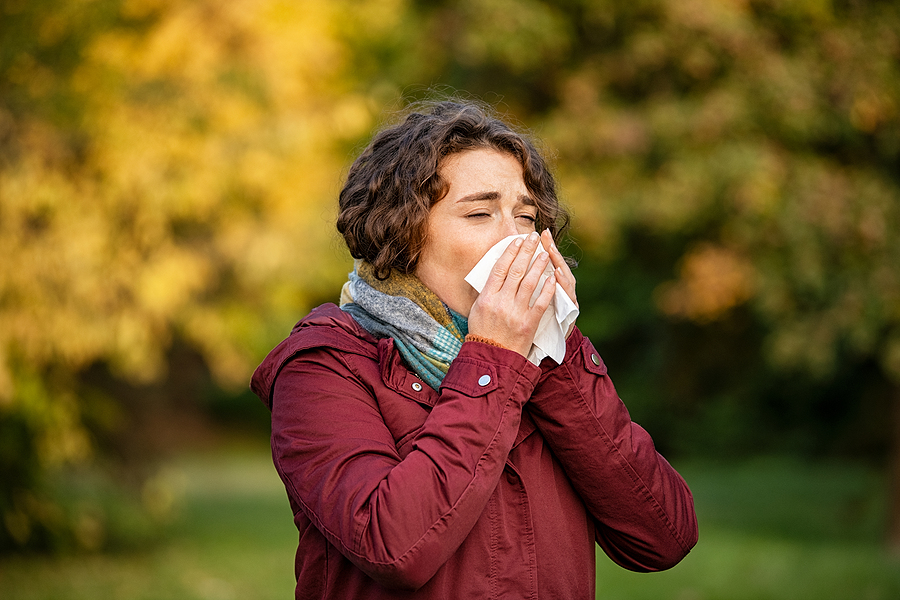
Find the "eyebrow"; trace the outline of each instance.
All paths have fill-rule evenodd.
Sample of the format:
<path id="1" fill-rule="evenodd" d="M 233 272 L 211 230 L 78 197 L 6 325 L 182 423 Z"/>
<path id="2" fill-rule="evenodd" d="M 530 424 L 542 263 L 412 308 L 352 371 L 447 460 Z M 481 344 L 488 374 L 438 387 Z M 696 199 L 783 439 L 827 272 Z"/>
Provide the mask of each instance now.
<path id="1" fill-rule="evenodd" d="M 482 192 L 476 192 L 462 197 L 458 199 L 458 202 L 493 201 L 496 201 L 500 199 L 500 193 L 495 191 L 486 191 Z M 536 206 L 536 202 L 529 196 L 522 194 L 518 196 L 518 200 L 523 204 L 531 206 Z"/>

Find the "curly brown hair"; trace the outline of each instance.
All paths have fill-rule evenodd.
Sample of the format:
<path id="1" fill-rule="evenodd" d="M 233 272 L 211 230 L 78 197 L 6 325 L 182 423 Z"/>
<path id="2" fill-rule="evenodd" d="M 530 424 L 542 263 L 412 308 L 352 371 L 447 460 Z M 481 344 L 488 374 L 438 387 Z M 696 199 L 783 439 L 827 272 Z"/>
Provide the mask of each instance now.
<path id="1" fill-rule="evenodd" d="M 405 274 L 414 272 L 425 243 L 428 217 L 432 207 L 447 194 L 450 185 L 438 173 L 443 160 L 449 155 L 474 149 L 489 148 L 508 153 L 522 165 L 525 185 L 537 204 L 537 230 L 549 228 L 556 239 L 568 227 L 568 215 L 558 202 L 555 181 L 544 159 L 529 139 L 492 114 L 489 108 L 470 101 L 439 101 L 411 113 L 400 123 L 380 131 L 351 166 L 339 198 L 338 231 L 343 235 L 352 257 L 370 262 L 379 280 L 387 278 L 393 268 Z"/>

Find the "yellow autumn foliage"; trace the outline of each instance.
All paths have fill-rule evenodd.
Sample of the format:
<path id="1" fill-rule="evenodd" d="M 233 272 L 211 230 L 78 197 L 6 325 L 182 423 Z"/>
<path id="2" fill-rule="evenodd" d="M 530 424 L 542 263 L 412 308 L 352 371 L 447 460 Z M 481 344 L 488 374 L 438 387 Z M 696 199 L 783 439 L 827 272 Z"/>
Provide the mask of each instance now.
<path id="1" fill-rule="evenodd" d="M 744 258 L 725 248 L 704 244 L 688 253 L 683 260 L 679 280 L 660 286 L 657 290 L 657 299 L 661 308 L 666 314 L 687 318 L 699 322 L 713 321 L 721 317 L 733 308 L 742 304 L 752 297 L 754 273 L 752 265 Z"/>
<path id="2" fill-rule="evenodd" d="M 0 166 L 0 423 L 6 436 L 21 426 L 34 447 L 22 459 L 32 474 L 11 483 L 0 499 L 0 514 L 23 545 L 41 521 L 28 494 L 35 471 L 90 458 L 94 447 L 83 419 L 78 378 L 90 365 L 106 364 L 116 376 L 139 385 L 159 381 L 166 376 L 166 355 L 177 336 L 201 353 L 218 383 L 230 389 L 244 389 L 259 354 L 329 289 L 338 289 L 350 263 L 335 241 L 332 221 L 338 184 L 351 146 L 373 126 L 374 105 L 348 88 L 344 48 L 338 37 L 339 4 L 323 1 L 238 0 L 234 2 L 158 0 L 85 2 L 56 10 L 56 3 L 3 8 L 33 28 L 11 51 L 19 54 L 1 74 L 9 102 L 0 103 L 0 132 L 5 141 Z M 45 62 L 41 52 L 71 39 L 77 47 L 78 61 Z"/>
<path id="3" fill-rule="evenodd" d="M 232 292 L 265 299 L 265 286 L 289 285 L 297 312 L 305 303 L 305 287 L 315 288 L 337 260 L 327 222 L 338 175 L 346 160 L 340 139 L 353 139 L 372 124 L 367 104 L 343 93 L 339 49 L 329 28 L 334 15 L 330 3 L 232 2 L 126 2 L 120 9 L 125 17 L 155 17 L 148 28 L 111 27 L 88 40 L 82 60 L 61 86 L 81 95 L 85 104 L 79 129 L 87 136 L 76 151 L 66 133 L 39 119 L 6 124 L 16 133 L 18 156 L 0 170 L 2 209 L 2 285 L 8 299 L 0 313 L 3 348 L 15 348 L 30 365 L 39 366 L 58 361 L 74 370 L 101 359 L 115 362 L 127 376 L 143 382 L 161 376 L 162 356 L 174 330 L 197 340 L 213 366 L 223 359 L 230 364 L 218 372 L 229 385 L 244 384 L 251 368 L 250 358 L 224 327 L 200 326 L 201 318 L 187 315 L 201 307 L 212 316 L 224 309 L 216 291 L 225 275 L 234 276 Z M 48 14 L 41 31 L 66 27 Z"/>

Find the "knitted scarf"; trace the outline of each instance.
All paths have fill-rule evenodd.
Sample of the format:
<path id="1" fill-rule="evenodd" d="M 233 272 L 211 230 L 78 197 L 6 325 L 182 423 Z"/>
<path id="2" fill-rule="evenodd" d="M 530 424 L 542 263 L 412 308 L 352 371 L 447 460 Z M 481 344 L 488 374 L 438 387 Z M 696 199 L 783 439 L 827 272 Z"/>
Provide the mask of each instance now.
<path id="1" fill-rule="evenodd" d="M 376 338 L 391 337 L 408 366 L 433 389 L 438 389 L 452 361 L 458 354 L 468 330 L 466 318 L 450 309 L 414 275 L 393 272 L 386 280 L 378 280 L 370 263 L 358 260 L 341 292 L 340 308 L 350 314 L 365 329 Z"/>

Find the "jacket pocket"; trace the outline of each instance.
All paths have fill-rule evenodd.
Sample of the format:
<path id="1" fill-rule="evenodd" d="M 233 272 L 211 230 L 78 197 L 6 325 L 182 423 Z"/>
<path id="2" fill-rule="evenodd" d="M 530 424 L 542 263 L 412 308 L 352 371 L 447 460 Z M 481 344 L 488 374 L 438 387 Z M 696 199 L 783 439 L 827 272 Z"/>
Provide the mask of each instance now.
<path id="1" fill-rule="evenodd" d="M 583 362 L 587 371 L 597 375 L 607 375 L 607 368 L 599 353 L 598 353 L 589 340 L 586 337 L 581 348 Z"/>

